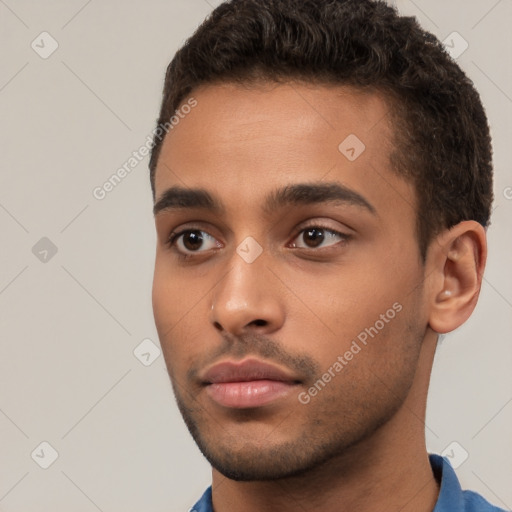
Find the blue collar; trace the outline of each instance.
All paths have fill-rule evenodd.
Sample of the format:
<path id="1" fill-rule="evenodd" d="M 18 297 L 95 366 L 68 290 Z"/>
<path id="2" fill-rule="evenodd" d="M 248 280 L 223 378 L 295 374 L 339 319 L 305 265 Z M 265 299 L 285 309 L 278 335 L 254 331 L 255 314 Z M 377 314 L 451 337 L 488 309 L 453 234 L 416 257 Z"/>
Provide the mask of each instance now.
<path id="1" fill-rule="evenodd" d="M 504 510 L 493 506 L 477 493 L 470 491 L 463 491 L 455 473 L 447 458 L 444 458 L 438 455 L 430 454 L 429 458 L 435 478 L 440 484 L 440 490 L 437 502 L 433 512 L 507 512 Z M 211 485 L 205 492 L 201 498 L 189 512 L 213 512 Z"/>
<path id="2" fill-rule="evenodd" d="M 429 458 L 435 477 L 441 484 L 439 496 L 433 512 L 505 512 L 504 510 L 492 505 L 481 496 L 473 491 L 462 490 L 458 479 L 448 459 L 434 454 L 430 454 Z"/>

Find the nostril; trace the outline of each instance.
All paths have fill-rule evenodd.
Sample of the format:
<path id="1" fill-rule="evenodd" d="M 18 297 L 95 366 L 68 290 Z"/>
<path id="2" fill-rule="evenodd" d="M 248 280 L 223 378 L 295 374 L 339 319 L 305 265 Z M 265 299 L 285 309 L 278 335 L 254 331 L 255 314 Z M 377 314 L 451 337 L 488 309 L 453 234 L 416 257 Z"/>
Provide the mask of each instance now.
<path id="1" fill-rule="evenodd" d="M 251 323 L 257 326 L 264 326 L 268 323 L 266 321 L 261 319 L 257 319 L 252 322 Z"/>

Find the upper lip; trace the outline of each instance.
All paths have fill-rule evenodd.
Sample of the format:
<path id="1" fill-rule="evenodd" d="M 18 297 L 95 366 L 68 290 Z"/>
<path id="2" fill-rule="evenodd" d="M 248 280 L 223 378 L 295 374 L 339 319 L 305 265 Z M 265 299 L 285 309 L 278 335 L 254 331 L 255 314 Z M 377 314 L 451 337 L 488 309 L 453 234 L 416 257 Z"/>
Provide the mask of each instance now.
<path id="1" fill-rule="evenodd" d="M 230 361 L 226 361 L 216 364 L 208 369 L 201 380 L 206 384 L 237 382 L 243 382 L 259 380 L 270 380 L 288 382 L 297 382 L 299 381 L 279 368 L 271 364 L 255 359 L 249 359 L 241 362 Z"/>

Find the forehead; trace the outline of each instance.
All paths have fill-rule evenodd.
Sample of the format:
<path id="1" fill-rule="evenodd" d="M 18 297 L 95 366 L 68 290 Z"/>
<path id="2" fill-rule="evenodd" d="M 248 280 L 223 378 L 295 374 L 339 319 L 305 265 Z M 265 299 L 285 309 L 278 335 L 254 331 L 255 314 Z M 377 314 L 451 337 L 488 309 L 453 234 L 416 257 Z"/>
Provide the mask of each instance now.
<path id="1" fill-rule="evenodd" d="M 234 200 L 239 199 L 242 206 L 244 198 L 263 197 L 268 190 L 291 183 L 323 180 L 339 182 L 365 195 L 376 196 L 386 193 L 396 194 L 396 186 L 410 205 L 412 192 L 411 187 L 391 171 L 389 158 L 393 145 L 393 133 L 388 113 L 390 106 L 383 96 L 375 92 L 363 92 L 350 87 L 324 86 L 298 83 L 276 84 L 260 84 L 249 87 L 229 83 L 203 86 L 191 94 L 198 103 L 167 135 L 163 144 L 155 176 L 156 200 L 170 186 L 198 187 L 207 188 L 214 193 Z"/>

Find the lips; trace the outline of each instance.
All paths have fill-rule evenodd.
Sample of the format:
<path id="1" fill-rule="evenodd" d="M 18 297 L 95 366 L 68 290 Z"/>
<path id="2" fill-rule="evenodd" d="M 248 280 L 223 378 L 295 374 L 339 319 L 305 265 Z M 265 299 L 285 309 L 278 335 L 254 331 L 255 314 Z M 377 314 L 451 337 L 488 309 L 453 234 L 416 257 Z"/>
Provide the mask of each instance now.
<path id="1" fill-rule="evenodd" d="M 202 380 L 207 384 L 235 382 L 244 382 L 262 380 L 269 380 L 287 382 L 292 382 L 296 380 L 293 377 L 277 367 L 261 361 L 250 359 L 239 363 L 233 362 L 224 362 L 215 365 L 206 372 Z"/>
<path id="2" fill-rule="evenodd" d="M 253 359 L 240 362 L 225 362 L 216 364 L 207 371 L 202 378 L 203 384 L 209 397 L 219 405 L 229 408 L 252 408 L 264 406 L 288 395 L 299 382 L 294 376 L 273 365 Z"/>

